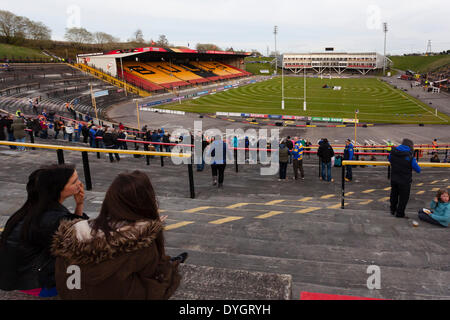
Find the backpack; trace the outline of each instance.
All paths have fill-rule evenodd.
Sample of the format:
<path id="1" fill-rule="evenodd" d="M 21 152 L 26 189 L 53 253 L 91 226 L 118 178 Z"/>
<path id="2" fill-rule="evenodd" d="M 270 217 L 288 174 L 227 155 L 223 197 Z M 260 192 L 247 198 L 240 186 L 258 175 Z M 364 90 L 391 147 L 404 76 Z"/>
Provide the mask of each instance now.
<path id="1" fill-rule="evenodd" d="M 339 155 L 335 157 L 334 166 L 337 167 L 342 167 L 342 156 Z"/>

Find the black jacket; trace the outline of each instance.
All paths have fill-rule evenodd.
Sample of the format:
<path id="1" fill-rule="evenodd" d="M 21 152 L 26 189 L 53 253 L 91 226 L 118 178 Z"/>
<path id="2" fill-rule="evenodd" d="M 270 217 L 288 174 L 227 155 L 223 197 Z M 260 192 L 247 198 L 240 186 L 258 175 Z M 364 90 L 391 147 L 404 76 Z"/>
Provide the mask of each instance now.
<path id="1" fill-rule="evenodd" d="M 391 181 L 400 184 L 412 184 L 412 171 L 413 169 L 420 174 L 420 168 L 417 163 L 409 147 L 403 146 L 405 145 L 400 145 L 392 150 L 389 156 L 389 160 L 391 164 Z"/>
<path id="2" fill-rule="evenodd" d="M 107 133 L 104 134 L 103 138 L 103 142 L 105 146 L 113 146 L 117 145 L 117 136 L 115 134 L 107 132 Z"/>
<path id="3" fill-rule="evenodd" d="M 319 146 L 317 155 L 322 159 L 322 162 L 326 163 L 330 162 L 332 157 L 334 156 L 334 152 L 332 148 L 329 143 L 323 143 Z"/>
<path id="4" fill-rule="evenodd" d="M 9 291 L 12 290 L 26 290 L 40 288 L 51 288 L 56 286 L 54 274 L 55 266 L 55 259 L 50 253 L 51 244 L 53 240 L 53 236 L 57 230 L 62 220 L 68 220 L 79 219 L 80 216 L 72 214 L 62 204 L 56 204 L 53 208 L 44 213 L 38 227 L 32 232 L 30 232 L 30 242 L 24 243 L 21 239 L 23 221 L 17 225 L 9 236 L 5 245 L 0 247 L 0 289 Z M 86 219 L 90 219 L 85 213 L 81 218 Z"/>

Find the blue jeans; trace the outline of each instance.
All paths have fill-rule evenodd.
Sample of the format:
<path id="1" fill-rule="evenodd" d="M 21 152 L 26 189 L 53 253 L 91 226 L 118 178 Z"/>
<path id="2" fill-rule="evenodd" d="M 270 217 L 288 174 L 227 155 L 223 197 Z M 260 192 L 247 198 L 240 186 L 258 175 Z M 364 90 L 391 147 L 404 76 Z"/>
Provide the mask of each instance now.
<path id="1" fill-rule="evenodd" d="M 288 162 L 279 162 L 279 179 L 286 179 L 287 168 Z"/>
<path id="2" fill-rule="evenodd" d="M 346 167 L 346 175 L 345 177 L 350 180 L 352 180 L 352 167 L 353 166 L 349 165 L 344 166 Z"/>
<path id="3" fill-rule="evenodd" d="M 8 141 L 14 142 L 15 141 L 14 134 L 12 133 L 8 133 Z M 17 146 L 10 146 L 9 145 L 10 149 L 14 150 L 17 149 Z"/>
<path id="4" fill-rule="evenodd" d="M 202 162 L 201 164 L 197 164 L 197 171 L 202 171 L 204 170 L 205 162 L 203 158 L 202 157 Z"/>
<path id="5" fill-rule="evenodd" d="M 25 147 L 23 146 L 17 146 L 17 150 L 20 151 L 25 151 Z M 25 143 L 25 136 L 24 138 L 17 139 L 14 141 L 18 142 Z"/>
<path id="6" fill-rule="evenodd" d="M 327 163 L 322 162 L 322 180 L 330 182 L 332 178 L 331 175 L 331 161 Z M 325 165 L 327 169 L 326 174 L 325 173 Z"/>
<path id="7" fill-rule="evenodd" d="M 80 140 L 80 132 L 75 131 L 75 134 L 74 141 L 77 142 Z"/>

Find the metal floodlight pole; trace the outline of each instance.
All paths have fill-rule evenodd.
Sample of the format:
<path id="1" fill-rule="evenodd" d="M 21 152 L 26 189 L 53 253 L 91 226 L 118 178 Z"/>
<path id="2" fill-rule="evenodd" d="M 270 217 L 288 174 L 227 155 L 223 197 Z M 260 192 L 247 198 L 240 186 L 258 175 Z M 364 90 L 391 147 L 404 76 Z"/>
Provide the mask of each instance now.
<path id="1" fill-rule="evenodd" d="M 306 67 L 305 65 L 303 66 L 304 70 L 304 97 L 303 110 L 306 111 Z"/>
<path id="2" fill-rule="evenodd" d="M 283 66 L 284 62 L 282 60 L 282 78 L 281 76 L 282 80 L 282 100 L 281 109 L 284 110 L 284 70 Z"/>
<path id="3" fill-rule="evenodd" d="M 388 29 L 386 21 L 385 23 L 383 23 L 384 41 L 384 48 L 383 65 L 383 76 L 385 76 L 386 66 L 386 37 Z"/>
<path id="4" fill-rule="evenodd" d="M 275 47 L 275 74 L 277 74 L 277 53 L 276 38 L 278 31 L 278 26 L 276 26 L 274 27 L 274 31 Z"/>

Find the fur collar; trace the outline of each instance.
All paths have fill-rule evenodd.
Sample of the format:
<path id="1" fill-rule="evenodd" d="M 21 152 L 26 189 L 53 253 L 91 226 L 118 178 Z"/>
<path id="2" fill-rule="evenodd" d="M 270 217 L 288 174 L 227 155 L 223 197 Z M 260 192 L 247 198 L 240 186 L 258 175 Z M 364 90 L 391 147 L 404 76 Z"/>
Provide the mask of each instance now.
<path id="1" fill-rule="evenodd" d="M 54 236 L 51 249 L 53 255 L 64 258 L 71 264 L 88 264 L 92 263 L 97 264 L 104 261 L 112 259 L 117 256 L 122 254 L 139 250 L 150 246 L 161 231 L 163 227 L 161 222 L 145 220 L 130 224 L 122 224 L 115 227 L 120 232 L 114 232 L 111 236 L 109 242 L 107 242 L 103 232 L 100 231 L 93 236 L 89 221 L 77 219 L 70 221 L 62 221 L 57 231 Z"/>

